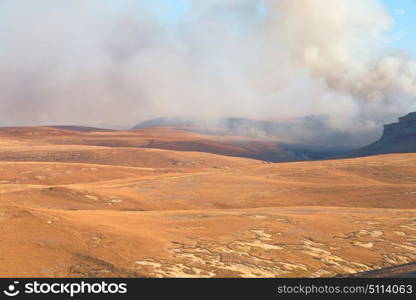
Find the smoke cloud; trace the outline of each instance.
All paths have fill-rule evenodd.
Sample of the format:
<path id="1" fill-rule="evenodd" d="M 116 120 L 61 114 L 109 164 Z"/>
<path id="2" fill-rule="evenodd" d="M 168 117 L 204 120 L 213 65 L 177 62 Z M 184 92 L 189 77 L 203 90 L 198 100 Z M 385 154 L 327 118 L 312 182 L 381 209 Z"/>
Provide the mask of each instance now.
<path id="1" fill-rule="evenodd" d="M 416 87 L 416 62 L 402 53 L 386 53 L 388 33 L 394 24 L 392 18 L 378 0 L 218 0 L 206 1 L 188 0 L 189 8 L 175 23 L 167 22 L 148 1 L 78 0 L 42 0 L 36 1 L 0 0 L 0 124 L 5 125 L 73 124 L 99 126 L 131 126 L 145 119 L 162 116 L 178 116 L 189 115 L 202 118 L 245 117 L 260 119 L 280 119 L 316 114 L 327 114 L 330 127 L 375 137 L 379 132 L 382 124 L 415 109 Z"/>

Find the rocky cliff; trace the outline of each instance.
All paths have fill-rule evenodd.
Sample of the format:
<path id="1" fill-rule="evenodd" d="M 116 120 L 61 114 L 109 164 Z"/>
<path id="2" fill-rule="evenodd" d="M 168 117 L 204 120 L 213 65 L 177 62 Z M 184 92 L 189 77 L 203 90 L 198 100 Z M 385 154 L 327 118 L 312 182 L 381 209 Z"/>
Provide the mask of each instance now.
<path id="1" fill-rule="evenodd" d="M 383 134 L 380 140 L 379 140 L 374 143 L 367 146 L 351 152 L 346 155 L 346 157 L 355 157 L 381 154 L 396 153 L 405 153 L 416 152 L 416 112 L 413 112 L 403 117 L 399 118 L 399 122 L 391 124 L 385 125 Z"/>

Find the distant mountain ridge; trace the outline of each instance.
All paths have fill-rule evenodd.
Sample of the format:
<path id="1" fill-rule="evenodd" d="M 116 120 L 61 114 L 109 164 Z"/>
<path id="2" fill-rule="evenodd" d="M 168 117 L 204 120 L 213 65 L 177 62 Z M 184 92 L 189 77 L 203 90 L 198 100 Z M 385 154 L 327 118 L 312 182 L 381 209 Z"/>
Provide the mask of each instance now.
<path id="1" fill-rule="evenodd" d="M 286 122 L 257 120 L 245 118 L 227 118 L 203 121 L 185 117 L 159 118 L 143 122 L 133 128 L 138 129 L 153 127 L 186 127 L 194 131 L 215 135 L 224 135 L 228 134 L 240 136 L 269 139 L 273 141 L 282 149 L 291 153 L 294 160 L 301 160 L 337 158 L 349 158 L 394 153 L 409 153 L 416 152 L 416 112 L 412 112 L 400 118 L 398 122 L 385 125 L 383 133 L 380 139 L 373 143 L 361 147 L 357 144 L 365 145 L 365 140 L 370 141 L 378 137 L 372 132 L 368 132 L 357 138 L 350 132 L 334 129 L 329 124 L 328 116 L 322 115 L 312 115 Z M 264 159 L 270 158 L 268 153 Z M 269 159 L 273 161 L 279 161 L 279 159 Z"/>
<path id="2" fill-rule="evenodd" d="M 357 157 L 393 153 L 409 153 L 416 152 L 416 112 L 412 112 L 403 117 L 399 118 L 399 122 L 390 124 L 384 126 L 384 131 L 382 137 L 377 141 L 369 145 L 346 154 L 345 157 Z"/>
<path id="3" fill-rule="evenodd" d="M 347 151 L 366 145 L 369 141 L 374 140 L 377 136 L 378 132 L 363 132 L 358 135 L 344 130 L 332 128 L 328 115 L 310 115 L 288 121 L 268 121 L 245 118 L 196 119 L 187 117 L 159 118 L 146 121 L 137 125 L 132 129 L 139 129 L 155 127 L 187 127 L 194 131 L 214 135 L 232 135 L 255 138 L 267 139 L 284 143 L 303 145 L 323 146 L 332 148 L 343 149 Z"/>

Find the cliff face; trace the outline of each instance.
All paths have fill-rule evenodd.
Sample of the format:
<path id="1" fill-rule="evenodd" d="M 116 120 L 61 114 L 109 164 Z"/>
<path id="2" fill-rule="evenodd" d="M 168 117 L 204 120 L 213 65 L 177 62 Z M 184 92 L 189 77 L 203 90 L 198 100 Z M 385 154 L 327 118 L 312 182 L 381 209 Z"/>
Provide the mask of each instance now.
<path id="1" fill-rule="evenodd" d="M 381 140 L 386 140 L 395 139 L 401 136 L 405 136 L 414 135 L 416 134 L 416 112 L 413 112 L 403 117 L 399 118 L 399 122 L 387 125 L 384 126 L 384 132 L 382 137 Z"/>
<path id="2" fill-rule="evenodd" d="M 383 134 L 381 139 L 370 145 L 351 152 L 346 155 L 346 157 L 355 157 L 381 154 L 396 153 L 405 153 L 416 152 L 416 112 L 413 112 L 403 117 L 399 118 L 399 122 L 391 124 L 385 125 Z"/>

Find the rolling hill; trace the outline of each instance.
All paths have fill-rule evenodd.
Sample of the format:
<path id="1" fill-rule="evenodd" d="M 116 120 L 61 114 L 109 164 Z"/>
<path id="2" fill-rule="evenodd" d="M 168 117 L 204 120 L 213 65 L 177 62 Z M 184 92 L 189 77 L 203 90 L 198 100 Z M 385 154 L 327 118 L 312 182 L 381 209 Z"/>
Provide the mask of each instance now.
<path id="1" fill-rule="evenodd" d="M 229 156 L 232 151 L 255 151 L 235 142 L 241 138 L 215 140 L 210 136 L 172 128 L 151 128 L 140 130 L 115 132 L 111 131 L 42 127 L 0 128 L 0 258 L 0 276 L 25 277 L 304 277 L 317 277 L 364 272 L 414 262 L 416 258 L 416 154 L 395 154 L 353 159 L 281 163 L 275 164 L 253 159 Z M 207 144 L 220 153 L 200 152 Z M 171 145 L 173 149 L 155 149 L 160 145 Z"/>

